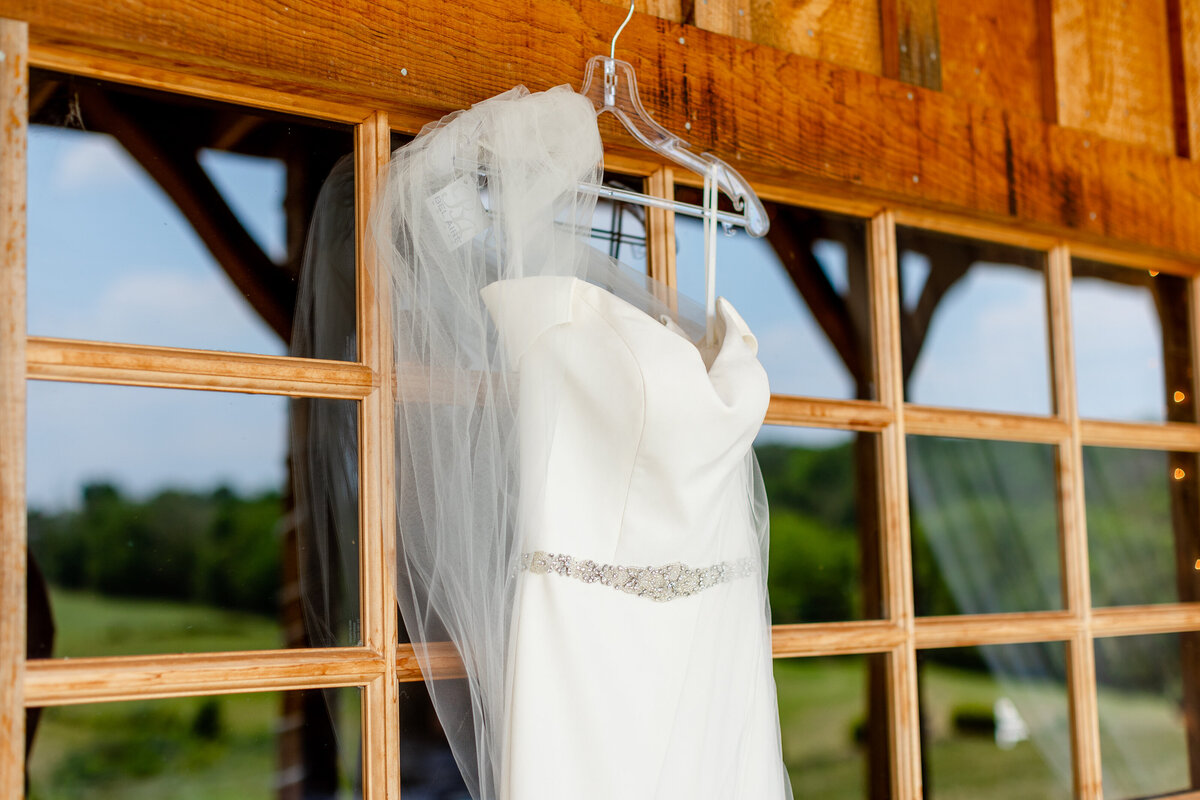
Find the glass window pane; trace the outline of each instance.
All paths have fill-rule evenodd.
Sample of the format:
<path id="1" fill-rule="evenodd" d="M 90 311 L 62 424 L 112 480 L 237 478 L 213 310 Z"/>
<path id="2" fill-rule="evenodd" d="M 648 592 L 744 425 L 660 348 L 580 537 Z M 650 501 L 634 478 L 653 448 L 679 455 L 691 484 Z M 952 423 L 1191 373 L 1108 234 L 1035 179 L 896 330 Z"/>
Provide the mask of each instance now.
<path id="1" fill-rule="evenodd" d="M 1071 298 L 1079 411 L 1082 417 L 1142 421 L 1194 421 L 1187 293 L 1187 282 L 1184 278 L 1073 258 Z"/>
<path id="2" fill-rule="evenodd" d="M 360 689 L 346 688 L 88 704 L 31 710 L 33 738 L 27 772 L 30 800 L 207 800 L 211 798 L 266 800 L 293 797 L 351 800 L 361 797 L 361 734 Z"/>
<path id="3" fill-rule="evenodd" d="M 311 519 L 312 491 L 297 491 L 295 481 L 310 460 L 294 452 L 289 473 L 289 400 L 284 397 L 31 381 L 29 387 L 27 483 L 30 569 L 29 637 L 32 657 L 61 657 L 248 650 L 358 642 L 357 517 L 356 459 L 342 459 L 337 466 L 354 471 L 339 482 L 322 477 L 321 509 L 330 515 L 325 539 L 318 542 Z M 353 453 L 358 404 L 340 400 L 304 400 L 350 429 L 344 444 Z"/>
<path id="4" fill-rule="evenodd" d="M 1095 639 L 1104 797 L 1108 800 L 1128 800 L 1199 788 L 1195 777 L 1189 777 L 1189 747 L 1194 765 L 1200 752 L 1196 721 L 1200 709 L 1200 689 L 1193 678 L 1200 666 L 1200 633 L 1185 633 Z"/>
<path id="5" fill-rule="evenodd" d="M 1058 516 L 1053 447 L 1049 445 L 918 436 L 908 436 L 907 448 L 916 609 L 920 615 L 970 614 L 1062 609 L 1058 538 Z"/>
<path id="6" fill-rule="evenodd" d="M 1051 413 L 1047 336 L 1046 287 L 1042 252 L 939 234 L 901 226 L 896 229 L 900 284 L 902 348 L 906 400 L 910 402 L 1002 412 L 1042 414 Z"/>
<path id="7" fill-rule="evenodd" d="M 783 755 L 796 800 L 853 800 L 869 797 L 888 797 L 889 774 L 887 746 L 887 717 L 884 705 L 885 657 L 881 655 L 783 659 L 775 659 L 774 670 L 777 689 Z M 878 708 L 870 707 L 869 697 L 879 698 Z M 871 692 L 869 686 L 876 684 L 880 691 Z"/>
<path id="8" fill-rule="evenodd" d="M 918 653 L 924 775 L 929 796 L 944 800 L 1066 800 L 1073 795 L 1068 706 L 1065 678 L 1065 645 L 1056 643 L 1002 645 L 923 651 Z"/>
<path id="9" fill-rule="evenodd" d="M 718 234 L 717 251 L 716 294 L 727 298 L 754 331 L 759 343 L 758 357 L 767 370 L 772 393 L 851 399 L 874 399 L 866 258 L 866 221 L 794 207 L 770 205 L 772 231 L 764 239 L 754 239 L 741 230 L 731 237 Z M 676 215 L 678 285 L 681 292 L 703 305 L 705 296 L 703 226 L 700 220 Z M 681 188 L 677 197 L 688 202 L 700 203 L 699 191 Z"/>
<path id="10" fill-rule="evenodd" d="M 29 132 L 28 265 L 28 332 L 36 335 L 273 354 L 287 353 L 302 255 L 318 192 L 337 161 L 352 152 L 352 128 L 36 69 L 31 71 L 31 124 Z M 348 172 L 340 187 L 353 209 L 353 166 L 347 162 Z M 353 235 L 346 255 L 353 262 Z M 352 210 L 344 221 L 353 232 Z"/>
<path id="11" fill-rule="evenodd" d="M 647 270 L 646 227 L 645 219 L 646 207 L 600 198 L 597 202 L 593 217 L 591 245 L 644 275 Z M 603 176 L 604 185 L 640 193 L 644 192 L 644 179 L 607 172 Z"/>
<path id="12" fill-rule="evenodd" d="M 1096 447 L 1083 447 L 1084 473 L 1092 600 L 1094 606 L 1131 605 L 1200 600 L 1200 574 L 1195 567 L 1200 555 L 1200 535 L 1196 511 L 1198 470 L 1196 454 Z"/>
<path id="13" fill-rule="evenodd" d="M 402 682 L 399 687 L 400 743 L 400 776 L 402 797 L 433 800 L 469 800 L 470 796 L 453 756 L 442 725 L 437 716 L 424 681 Z M 469 727 L 472 723 L 468 718 L 461 722 Z"/>
<path id="14" fill-rule="evenodd" d="M 773 622 L 777 624 L 880 618 L 882 613 L 878 534 L 877 434 L 770 425 L 761 429 L 755 447 L 767 493 L 770 516 L 770 543 L 768 585 Z"/>

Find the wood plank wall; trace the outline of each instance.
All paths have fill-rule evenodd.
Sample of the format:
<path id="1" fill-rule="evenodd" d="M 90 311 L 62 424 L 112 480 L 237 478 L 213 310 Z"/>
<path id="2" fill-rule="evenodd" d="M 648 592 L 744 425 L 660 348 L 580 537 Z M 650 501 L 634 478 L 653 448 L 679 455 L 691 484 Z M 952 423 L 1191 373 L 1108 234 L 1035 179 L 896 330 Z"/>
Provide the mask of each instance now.
<path id="1" fill-rule="evenodd" d="M 697 27 L 946 93 L 1167 154 L 1186 156 L 1195 151 L 1200 125 L 1193 119 L 1200 108 L 1200 4 L 1193 0 L 982 0 L 940 3 L 935 0 L 697 0 L 694 15 L 686 14 L 691 0 L 653 0 L 641 9 L 674 21 L 692 21 Z"/>
<path id="2" fill-rule="evenodd" d="M 1082 244 L 1195 262 L 1200 251 L 1200 164 L 1170 152 L 1190 123 L 1196 92 L 1188 81 L 1195 0 L 1171 0 L 1178 13 L 1148 14 L 1136 24 L 1073 24 L 1071 0 L 986 0 L 936 4 L 936 0 L 827 0 L 828 6 L 783 0 L 757 6 L 750 0 L 654 0 L 653 9 L 690 22 L 636 14 L 620 40 L 619 54 L 636 66 L 650 112 L 670 130 L 686 131 L 693 144 L 733 163 L 766 194 L 809 192 L 884 207 L 957 213 L 1029 233 L 1068 237 Z M 31 61 L 65 71 L 131 79 L 121 65 L 135 62 L 160 88 L 217 97 L 234 84 L 264 107 L 294 108 L 302 97 L 304 113 L 356 120 L 375 110 L 387 112 L 393 128 L 407 130 L 520 83 L 536 90 L 580 80 L 586 58 L 605 49 L 625 10 L 603 0 L 538 0 L 518 6 L 493 0 L 471 0 L 469 13 L 446 15 L 443 1 L 311 0 L 296 8 L 255 0 L 234 6 L 223 0 L 164 1 L 0 0 L 0 16 L 29 22 Z M 1117 47 L 1106 36 L 1128 42 L 1130 56 L 1088 65 L 1089 88 L 1064 87 L 1076 49 Z M 1139 60 L 1160 32 L 1163 57 Z M 1101 115 L 1093 89 L 1117 103 Z M 608 152 L 623 152 L 618 138 Z M 1174 30 L 1179 46 L 1168 48 Z"/>

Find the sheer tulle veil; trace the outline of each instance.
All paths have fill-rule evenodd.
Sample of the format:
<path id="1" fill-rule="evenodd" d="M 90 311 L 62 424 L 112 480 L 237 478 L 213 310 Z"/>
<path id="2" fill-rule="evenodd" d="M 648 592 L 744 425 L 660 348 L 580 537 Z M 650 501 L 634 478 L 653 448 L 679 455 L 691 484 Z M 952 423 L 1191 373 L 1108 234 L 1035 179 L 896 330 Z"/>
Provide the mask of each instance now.
<path id="1" fill-rule="evenodd" d="M 498 282 L 554 277 L 577 278 L 600 286 L 653 320 L 672 319 L 694 342 L 703 335 L 703 310 L 593 248 L 590 241 L 595 196 L 579 190 L 580 182 L 599 183 L 602 173 L 602 148 L 592 105 L 566 86 L 533 95 L 519 87 L 431 124 L 394 154 L 370 219 L 393 334 L 397 389 L 395 434 L 398 540 L 397 594 L 403 625 L 421 663 L 437 713 L 473 799 L 498 799 L 506 743 L 512 616 L 522 550 L 521 514 L 541 501 L 545 483 L 542 443 L 555 435 L 556 399 L 522 394 L 512 352 L 498 339 L 496 313 L 543 314 L 545 309 L 488 308 L 480 291 Z M 337 610 L 330 588 L 352 564 L 336 531 L 357 500 L 356 482 L 345 477 L 353 468 L 354 422 L 310 416 L 309 424 L 296 429 L 297 470 L 303 471 L 307 550 L 313 567 L 305 569 L 309 624 L 327 635 L 333 630 L 324 615 Z M 322 273 L 348 268 L 339 238 L 313 234 L 297 317 L 296 354 L 331 357 L 354 326 L 328 310 L 344 292 L 344 283 Z M 766 558 L 766 504 L 753 455 L 748 453 L 743 479 L 757 537 L 751 550 Z M 466 680 L 439 680 L 434 643 L 450 642 L 462 662 Z M 342 192 L 322 193 L 314 230 L 321 230 L 321 217 L 340 216 L 352 234 Z"/>

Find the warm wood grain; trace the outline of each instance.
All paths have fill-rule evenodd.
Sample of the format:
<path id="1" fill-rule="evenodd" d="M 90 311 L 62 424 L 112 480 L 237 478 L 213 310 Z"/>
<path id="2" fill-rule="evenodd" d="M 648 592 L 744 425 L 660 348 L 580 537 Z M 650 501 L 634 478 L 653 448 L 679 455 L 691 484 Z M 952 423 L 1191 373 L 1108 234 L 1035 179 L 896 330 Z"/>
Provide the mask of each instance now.
<path id="1" fill-rule="evenodd" d="M 875 653 L 885 653 L 903 645 L 905 638 L 904 631 L 893 623 L 885 620 L 873 621 L 864 621 L 787 625 L 776 625 L 772 627 L 772 650 L 774 658 Z"/>
<path id="2" fill-rule="evenodd" d="M 950 94 L 973 102 L 1005 108 L 1013 112 L 1054 121 L 1053 115 L 1044 116 L 1053 103 L 1053 55 L 1046 49 L 1050 41 L 1048 30 L 1043 31 L 1043 13 L 1048 21 L 1050 0 L 971 0 L 967 2 L 944 0 L 937 7 L 941 46 L 942 90 Z"/>
<path id="3" fill-rule="evenodd" d="M 1031 249 L 1048 250 L 1062 242 L 1059 237 L 1024 230 L 1011 226 L 1000 226 L 970 219 L 917 209 L 905 209 L 895 208 L 894 212 L 897 224 L 950 235 L 1004 244 Z"/>
<path id="4" fill-rule="evenodd" d="M 1117 249 L 1075 239 L 1062 239 L 1059 243 L 1068 246 L 1074 258 L 1090 259 L 1137 269 L 1141 269 L 1185 276 L 1194 276 L 1200 273 L 1200 265 L 1194 260 L 1175 258 L 1147 251 L 1145 248 Z"/>
<path id="5" fill-rule="evenodd" d="M 25 438 L 26 398 L 25 363 L 26 229 L 26 111 L 28 101 L 26 27 L 23 23 L 0 19 L 0 218 L 0 796 L 18 798 L 24 793 L 25 719 L 23 700 L 26 644 L 26 582 Z"/>
<path id="6" fill-rule="evenodd" d="M 840 189 L 825 187 L 821 189 L 809 189 L 802 183 L 790 183 L 786 185 L 759 182 L 755 187 L 760 200 L 815 209 L 867 219 L 883 210 L 884 204 L 847 187 Z M 695 188 L 703 188 L 703 178 L 699 174 L 684 170 L 675 172 L 675 184 Z"/>
<path id="7" fill-rule="evenodd" d="M 696 27 L 706 31 L 747 40 L 752 39 L 752 0 L 694 0 L 693 17 Z"/>
<path id="8" fill-rule="evenodd" d="M 885 676 L 892 793 L 896 799 L 917 800 L 922 796 L 919 708 L 914 630 L 913 582 L 907 484 L 907 462 L 905 446 L 905 415 L 900 320 L 900 301 L 894 215 L 886 210 L 870 220 L 868 231 L 868 262 L 874 371 L 880 403 L 893 414 L 893 420 L 879 435 L 882 593 L 887 619 L 904 633 L 904 639 L 887 655 Z"/>
<path id="9" fill-rule="evenodd" d="M 939 33 L 938 0 L 879 0 L 883 75 L 912 85 L 934 90 L 942 89 L 941 43 Z"/>
<path id="10" fill-rule="evenodd" d="M 905 408 L 905 424 L 909 433 L 955 437 L 1034 442 L 1057 443 L 1067 435 L 1068 427 L 1063 420 L 1052 418 L 907 404 Z"/>
<path id="11" fill-rule="evenodd" d="M 680 0 L 644 0 L 636 3 L 637 10 L 653 16 L 661 17 L 678 23 L 683 21 L 683 9 Z M 628 11 L 633 0 L 602 0 L 607 3 Z"/>
<path id="12" fill-rule="evenodd" d="M 663 209 L 646 207 L 647 264 L 650 276 L 668 287 L 676 287 L 676 250 L 675 217 L 674 212 Z M 675 200 L 674 168 L 663 167 L 650 174 L 645 181 L 645 190 L 648 195 L 671 200 Z"/>
<path id="13" fill-rule="evenodd" d="M 31 44 L 31 61 L 36 66 L 68 73 L 138 85 L 143 87 L 219 101 L 234 101 L 257 108 L 308 117 L 346 123 L 357 123 L 370 114 L 373 103 L 338 102 L 348 96 L 330 93 L 324 96 L 298 93 L 266 85 L 247 84 L 236 75 L 219 71 L 179 71 L 141 64 L 123 54 L 109 54 L 103 46 L 83 50 L 63 48 L 51 36 L 44 42 Z"/>
<path id="14" fill-rule="evenodd" d="M 1175 153 L 1175 144 L 1166 4 L 1160 0 L 1058 0 L 1053 7 L 1053 25 L 1058 122 L 1115 140 L 1142 145 L 1167 154 Z"/>
<path id="15" fill-rule="evenodd" d="M 878 2 L 863 0 L 750 0 L 752 12 L 752 38 L 755 42 L 842 66 L 878 75 L 882 73 L 882 53 L 880 37 L 880 18 Z"/>
<path id="16" fill-rule="evenodd" d="M 410 644 L 400 644 L 397 649 L 395 673 L 399 682 L 411 682 L 423 679 L 422 662 L 429 665 L 431 671 L 430 680 L 462 678 L 467 675 L 457 651 L 450 642 L 436 642 L 423 645 L 420 653 Z"/>
<path id="17" fill-rule="evenodd" d="M 884 429 L 894 418 L 892 411 L 880 403 L 870 401 L 848 400 L 833 400 L 782 395 L 772 395 L 765 420 L 765 424 L 802 425 L 877 432 Z"/>
<path id="18" fill-rule="evenodd" d="M 369 214 L 379 193 L 390 156 L 390 128 L 387 114 L 380 112 L 369 117 L 355 129 L 355 188 L 357 313 L 359 352 L 363 367 L 380 377 L 379 386 L 361 402 L 359 418 L 360 542 L 360 586 L 364 645 L 383 659 L 384 673 L 365 687 L 363 723 L 364 792 L 367 798 L 399 797 L 400 754 L 398 688 L 393 678 L 398 640 L 395 584 L 396 526 L 393 423 L 395 414 L 390 277 L 382 273 L 369 226 Z"/>
<path id="19" fill-rule="evenodd" d="M 1168 423 L 1156 424 L 1130 423 L 1094 420 L 1082 420 L 1079 425 L 1082 444 L 1093 446 L 1157 449 L 1188 452 L 1200 451 L 1200 426 L 1188 423 Z"/>
<path id="20" fill-rule="evenodd" d="M 860 200 L 939 210 L 1095 243 L 1123 244 L 1191 260 L 1200 249 L 1200 165 L 1111 140 L 1099 147 L 1097 134 L 1055 126 L 1015 113 L 639 14 L 621 38 L 624 55 L 636 64 L 649 110 L 670 130 L 684 131 L 699 149 L 711 149 L 764 186 L 856 194 Z M 36 58 L 52 61 L 130 63 L 133 82 L 224 81 L 232 98 L 252 103 L 262 90 L 314 101 L 334 97 L 349 107 L 387 110 L 395 127 L 407 130 L 522 81 L 534 89 L 580 80 L 584 59 L 602 48 L 620 21 L 620 9 L 595 0 L 545 0 L 517 8 L 476 0 L 475 13 L 448 16 L 431 0 L 385 7 L 362 0 L 313 0 L 302 12 L 254 3 L 238 8 L 234 26 L 228 4 L 214 0 L 178 5 L 166 16 L 149 0 L 102 5 L 82 0 L 2 0 L 2 12 L 32 19 Z M 626 140 L 615 140 L 609 150 L 632 149 Z M 478 24 L 493 16 L 499 24 Z"/>
<path id="21" fill-rule="evenodd" d="M 942 647 L 970 647 L 978 645 L 1026 642 L 1048 642 L 1069 640 L 1080 629 L 1080 621 L 1068 611 L 1037 611 L 1011 614 L 985 614 L 956 617 L 918 617 L 916 627 L 917 648 L 932 649 Z"/>
<path id="22" fill-rule="evenodd" d="M 1070 304 L 1071 253 L 1064 245 L 1050 250 L 1046 264 L 1053 399 L 1056 415 L 1069 428 L 1056 452 L 1056 483 L 1059 514 L 1061 581 L 1066 610 L 1078 621 L 1080 626 L 1067 643 L 1067 671 L 1074 793 L 1077 798 L 1098 800 L 1102 799 L 1100 749 L 1095 658 L 1091 629 L 1091 602 L 1080 421 L 1078 414 Z"/>
<path id="23" fill-rule="evenodd" d="M 370 368 L 346 362 L 96 342 L 38 337 L 29 337 L 26 352 L 26 375 L 33 379 L 241 392 L 246 393 L 358 399 L 370 393 L 377 381 Z"/>
<path id="24" fill-rule="evenodd" d="M 1101 637 L 1179 632 L 1200 630 L 1200 604 L 1196 603 L 1097 608 L 1092 611 L 1092 631 L 1094 636 Z"/>
<path id="25" fill-rule="evenodd" d="M 363 685 L 383 674 L 386 667 L 385 658 L 364 648 L 332 648 L 328 649 L 237 652 L 202 654 L 32 660 L 26 670 L 25 706 L 32 707 L 103 701 L 161 698 L 192 695 Z"/>

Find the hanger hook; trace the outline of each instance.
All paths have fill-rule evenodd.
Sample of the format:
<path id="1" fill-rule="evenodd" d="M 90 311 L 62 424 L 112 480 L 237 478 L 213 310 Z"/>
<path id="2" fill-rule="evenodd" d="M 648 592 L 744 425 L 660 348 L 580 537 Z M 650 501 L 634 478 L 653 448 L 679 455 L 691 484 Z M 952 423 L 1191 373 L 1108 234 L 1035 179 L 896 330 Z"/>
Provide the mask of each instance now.
<path id="1" fill-rule="evenodd" d="M 610 52 L 610 59 L 615 60 L 615 46 L 618 38 L 630 20 L 634 12 L 636 0 L 631 0 L 628 14 L 623 22 L 614 35 L 611 43 Z"/>

